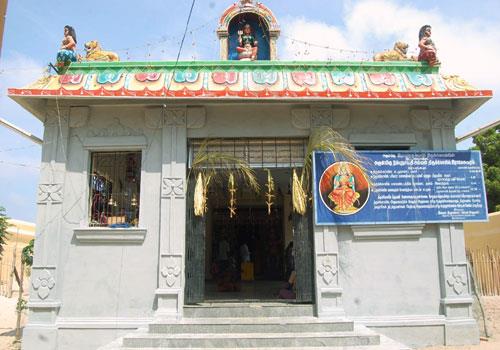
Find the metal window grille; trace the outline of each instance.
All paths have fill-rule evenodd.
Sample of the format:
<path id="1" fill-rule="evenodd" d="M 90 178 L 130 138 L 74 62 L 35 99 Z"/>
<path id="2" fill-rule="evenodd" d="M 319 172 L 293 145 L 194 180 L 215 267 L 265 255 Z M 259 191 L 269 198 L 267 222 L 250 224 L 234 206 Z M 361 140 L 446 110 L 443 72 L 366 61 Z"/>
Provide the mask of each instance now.
<path id="1" fill-rule="evenodd" d="M 238 139 L 217 139 L 208 141 L 206 149 L 206 153 L 216 152 L 244 160 L 253 168 L 291 168 L 302 167 L 307 149 L 307 139 L 261 138 L 263 139 L 247 138 L 240 138 Z M 192 139 L 189 143 L 189 167 L 191 167 L 194 157 L 207 140 Z"/>
<path id="2" fill-rule="evenodd" d="M 90 192 L 90 216 L 89 220 L 90 226 L 107 227 L 138 227 L 140 187 L 141 163 L 141 151 L 137 152 L 95 152 L 91 154 L 91 168 L 89 182 Z"/>

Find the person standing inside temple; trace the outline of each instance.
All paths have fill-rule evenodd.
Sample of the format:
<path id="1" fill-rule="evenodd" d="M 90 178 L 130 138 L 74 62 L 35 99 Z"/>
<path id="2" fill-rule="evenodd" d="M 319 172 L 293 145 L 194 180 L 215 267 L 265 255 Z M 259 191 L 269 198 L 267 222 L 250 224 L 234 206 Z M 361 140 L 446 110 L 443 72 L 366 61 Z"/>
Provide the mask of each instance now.
<path id="1" fill-rule="evenodd" d="M 239 60 L 249 59 L 253 61 L 257 59 L 258 49 L 258 41 L 256 40 L 251 27 L 248 23 L 243 26 L 243 30 L 238 30 L 238 45 L 237 49 Z"/>

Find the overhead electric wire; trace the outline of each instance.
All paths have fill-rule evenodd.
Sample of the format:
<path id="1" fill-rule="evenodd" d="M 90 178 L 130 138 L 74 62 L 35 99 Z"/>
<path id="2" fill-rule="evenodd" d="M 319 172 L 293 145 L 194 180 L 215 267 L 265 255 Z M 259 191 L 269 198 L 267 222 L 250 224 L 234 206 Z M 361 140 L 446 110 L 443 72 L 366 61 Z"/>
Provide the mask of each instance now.
<path id="1" fill-rule="evenodd" d="M 193 10 L 196 0 L 193 0 L 192 3 L 189 14 L 187 19 L 185 28 L 184 32 L 180 45 L 177 56 L 176 61 L 176 65 L 178 63 L 183 46 L 184 42 L 188 29 L 192 14 Z"/>

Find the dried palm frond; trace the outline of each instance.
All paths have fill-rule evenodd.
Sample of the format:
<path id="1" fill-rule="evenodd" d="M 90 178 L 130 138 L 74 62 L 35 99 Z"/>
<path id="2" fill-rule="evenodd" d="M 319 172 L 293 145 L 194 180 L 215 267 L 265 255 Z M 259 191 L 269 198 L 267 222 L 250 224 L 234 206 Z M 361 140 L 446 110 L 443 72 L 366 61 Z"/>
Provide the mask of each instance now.
<path id="1" fill-rule="evenodd" d="M 299 181 L 303 194 L 300 194 L 298 189 L 294 189 L 294 195 L 296 190 L 299 197 L 304 198 L 304 203 L 300 202 L 296 204 L 301 206 L 297 208 L 294 200 L 294 210 L 299 213 L 302 213 L 302 204 L 305 208 L 303 212 L 304 214 L 306 210 L 307 196 L 310 192 L 312 167 L 312 155 L 314 151 L 320 151 L 331 152 L 335 161 L 339 158 L 353 163 L 359 167 L 366 177 L 369 184 L 372 185 L 371 181 L 363 164 L 364 160 L 344 138 L 337 132 L 330 127 L 322 127 L 324 128 L 313 129 L 310 135 L 304 161 L 304 165 L 302 169 Z M 295 178 L 293 183 L 295 184 Z"/>
<path id="2" fill-rule="evenodd" d="M 267 187 L 267 191 L 265 195 L 266 197 L 266 202 L 268 210 L 268 215 L 272 214 L 271 213 L 272 206 L 274 203 L 273 199 L 275 196 L 275 185 L 274 180 L 269 169 L 266 169 L 268 174 L 267 182 L 265 186 Z"/>
<path id="3" fill-rule="evenodd" d="M 194 214 L 197 216 L 203 216 L 205 212 L 206 204 L 206 193 L 204 183 L 203 175 L 200 171 L 198 174 L 194 192 Z"/>
<path id="4" fill-rule="evenodd" d="M 293 207 L 294 211 L 302 215 L 306 214 L 307 202 L 307 192 L 305 192 L 297 174 L 296 169 L 294 169 L 292 179 L 292 199 Z"/>
<path id="5" fill-rule="evenodd" d="M 210 178 L 216 182 L 223 183 L 223 180 L 231 171 L 235 177 L 243 180 L 246 185 L 256 192 L 261 191 L 255 173 L 246 160 L 221 152 L 208 151 L 211 145 L 216 145 L 221 140 L 204 140 L 193 158 L 191 169 L 195 169 L 204 172 L 205 177 L 210 173 Z"/>
<path id="6" fill-rule="evenodd" d="M 200 180 L 203 185 L 202 189 L 204 201 L 200 201 L 198 205 L 203 205 L 202 215 L 207 212 L 208 206 L 207 194 L 209 187 L 212 183 L 216 183 L 223 184 L 226 177 L 232 177 L 233 184 L 236 185 L 238 179 L 240 179 L 250 188 L 257 193 L 260 189 L 255 172 L 245 160 L 222 152 L 213 151 L 208 148 L 213 145 L 217 146 L 220 140 L 206 140 L 202 142 L 193 158 L 191 166 L 187 178 L 189 182 L 191 171 L 196 171 L 202 175 Z M 200 207 L 194 210 L 199 213 Z M 196 185 L 198 188 L 198 180 Z"/>

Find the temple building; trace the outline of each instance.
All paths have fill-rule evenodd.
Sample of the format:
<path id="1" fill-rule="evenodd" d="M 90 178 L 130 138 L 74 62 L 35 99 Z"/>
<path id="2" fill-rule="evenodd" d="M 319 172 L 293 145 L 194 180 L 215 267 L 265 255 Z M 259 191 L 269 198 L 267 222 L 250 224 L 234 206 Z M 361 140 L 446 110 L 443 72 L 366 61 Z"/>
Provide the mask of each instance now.
<path id="1" fill-rule="evenodd" d="M 437 59 L 427 52 L 422 61 L 384 60 L 369 62 L 287 62 L 278 60 L 280 28 L 271 10 L 261 3 L 241 0 L 222 13 L 217 30 L 220 46 L 220 61 L 168 62 L 74 62 L 61 73 L 42 78 L 29 86 L 9 89 L 9 96 L 43 122 L 45 126 L 38 199 L 34 264 L 32 270 L 28 322 L 24 330 L 23 349 L 254 348 L 364 346 L 368 349 L 405 349 L 412 346 L 479 343 L 479 331 L 472 313 L 471 281 L 465 253 L 462 215 L 450 220 L 399 220 L 394 216 L 383 222 L 365 220 L 360 224 L 320 224 L 317 203 L 326 203 L 325 212 L 344 218 L 368 207 L 358 204 L 375 196 L 377 187 L 368 194 L 370 180 L 354 182 L 353 168 L 342 164 L 338 172 L 342 190 L 338 190 L 337 177 L 310 185 L 303 210 L 297 210 L 296 181 L 306 163 L 317 171 L 318 161 L 311 165 L 308 145 L 314 134 L 334 130 L 358 151 L 419 152 L 456 151 L 454 127 L 491 98 L 493 92 L 474 88 L 458 76 L 441 76 Z M 332 186 L 328 193 L 316 187 Z"/>

